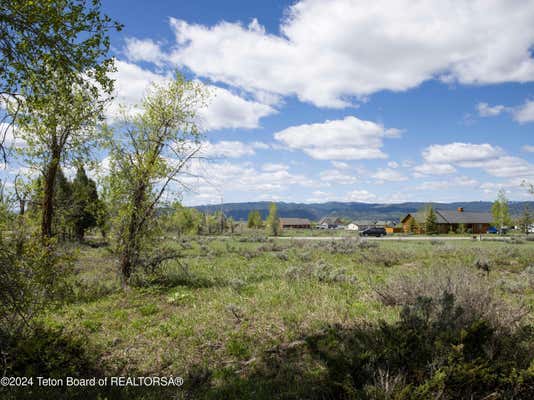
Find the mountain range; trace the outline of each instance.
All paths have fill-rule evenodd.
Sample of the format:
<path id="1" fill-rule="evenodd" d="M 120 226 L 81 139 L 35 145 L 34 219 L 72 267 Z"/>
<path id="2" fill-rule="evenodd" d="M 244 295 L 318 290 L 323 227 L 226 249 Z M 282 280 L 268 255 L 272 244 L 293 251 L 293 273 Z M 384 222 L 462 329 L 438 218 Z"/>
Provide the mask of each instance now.
<path id="1" fill-rule="evenodd" d="M 463 206 L 464 211 L 477 212 L 491 212 L 492 202 L 482 201 L 476 202 L 430 203 L 420 202 L 411 202 L 390 204 L 372 203 L 348 202 L 304 203 L 296 203 L 276 202 L 280 217 L 292 217 L 307 218 L 313 221 L 317 221 L 322 217 L 331 215 L 350 220 L 365 219 L 373 219 L 399 221 L 407 214 L 415 212 L 430 204 L 436 209 L 453 210 Z M 202 205 L 193 207 L 202 212 L 212 213 L 222 209 L 227 216 L 237 220 L 247 220 L 249 212 L 255 210 L 259 211 L 263 219 L 267 217 L 269 210 L 270 202 L 246 202 L 242 203 L 226 203 L 214 205 Z M 527 205 L 534 214 L 534 201 L 517 202 L 509 202 L 511 216 L 519 216 Z"/>

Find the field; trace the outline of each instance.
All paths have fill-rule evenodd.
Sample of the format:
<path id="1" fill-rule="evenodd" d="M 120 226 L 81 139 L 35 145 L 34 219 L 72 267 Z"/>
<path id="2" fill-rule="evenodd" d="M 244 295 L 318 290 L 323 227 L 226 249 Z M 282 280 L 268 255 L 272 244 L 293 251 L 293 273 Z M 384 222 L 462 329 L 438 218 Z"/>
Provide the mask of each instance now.
<path id="1" fill-rule="evenodd" d="M 297 398 L 304 396 L 326 379 L 327 370 L 321 362 L 302 349 L 309 338 L 332 327 L 340 330 L 377 325 L 381 321 L 392 325 L 399 320 L 401 307 L 387 298 L 395 295 L 395 284 L 416 277 L 416 282 L 443 271 L 462 280 L 474 280 L 466 284 L 487 288 L 512 308 L 526 310 L 524 322 L 531 326 L 533 314 L 528 309 L 534 305 L 534 241 L 515 239 L 511 243 L 476 241 L 385 242 L 358 240 L 317 241 L 275 240 L 255 235 L 226 238 L 185 237 L 178 240 L 168 240 L 168 245 L 181 249 L 182 257 L 177 261 L 171 261 L 154 273 L 138 275 L 135 284 L 123 292 L 117 273 L 116 261 L 107 247 L 84 245 L 73 250 L 77 257 L 74 280 L 75 293 L 69 303 L 48 313 L 43 319 L 44 326 L 84 345 L 78 364 L 68 361 L 70 368 L 80 368 L 107 376 L 182 376 L 186 382 L 182 388 L 166 388 L 155 397 L 256 398 L 286 397 Z M 116 392 L 110 398 L 121 397 Z"/>

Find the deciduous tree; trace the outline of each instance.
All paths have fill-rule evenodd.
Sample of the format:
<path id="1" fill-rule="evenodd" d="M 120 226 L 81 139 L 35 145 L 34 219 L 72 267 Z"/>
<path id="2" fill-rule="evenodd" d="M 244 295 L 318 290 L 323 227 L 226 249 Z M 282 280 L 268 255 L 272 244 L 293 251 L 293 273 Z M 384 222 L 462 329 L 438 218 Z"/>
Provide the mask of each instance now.
<path id="1" fill-rule="evenodd" d="M 519 220 L 519 224 L 523 232 L 528 235 L 530 227 L 533 223 L 534 219 L 532 215 L 528 206 L 529 205 L 525 205 L 523 211 L 523 212 Z"/>
<path id="2" fill-rule="evenodd" d="M 269 214 L 266 221 L 266 225 L 268 230 L 268 233 L 273 236 L 278 236 L 280 233 L 280 220 L 278 216 L 278 213 L 276 204 L 274 202 L 270 204 L 269 210 Z"/>
<path id="3" fill-rule="evenodd" d="M 249 212 L 248 217 L 247 226 L 250 228 L 261 228 L 263 222 L 260 214 L 258 210 L 253 210 Z"/>
<path id="4" fill-rule="evenodd" d="M 95 97 L 93 91 L 83 85 L 73 84 L 71 77 L 64 71 L 60 69 L 48 75 L 48 80 L 42 84 L 42 91 L 37 95 L 31 94 L 24 99 L 19 115 L 16 132 L 18 136 L 25 140 L 27 145 L 18 149 L 29 164 L 41 172 L 43 179 L 41 226 L 41 238 L 48 238 L 52 236 L 52 225 L 54 210 L 54 193 L 57 176 L 60 165 L 82 159 L 89 154 L 89 150 L 97 144 L 98 135 L 95 128 L 102 114 L 103 102 L 99 97 Z"/>
<path id="5" fill-rule="evenodd" d="M 111 93 L 113 80 L 107 75 L 113 68 L 113 59 L 108 56 L 110 30 L 120 30 L 122 26 L 101 13 L 101 0 L 55 0 L 39 1 L 17 0 L 0 0 L 0 101 L 11 105 L 9 113 L 3 115 L 1 122 L 10 121 L 4 126 L 11 127 L 19 110 L 20 101 L 29 97 L 40 97 L 47 94 L 49 89 L 48 82 L 56 80 L 56 72 L 60 70 L 71 87 L 83 87 L 97 99 L 101 93 Z M 0 132 L 0 150 L 5 162 L 4 140 L 7 128 Z"/>
<path id="6" fill-rule="evenodd" d="M 504 191 L 505 190 L 500 190 L 496 199 L 492 206 L 492 212 L 494 224 L 498 227 L 501 233 L 504 227 L 510 224 L 511 220 L 509 209 L 508 200 Z"/>
<path id="7" fill-rule="evenodd" d="M 201 133 L 196 123 L 198 110 L 206 104 L 207 91 L 201 83 L 187 80 L 178 73 L 175 78 L 167 83 L 153 86 L 150 92 L 142 102 L 142 113 L 126 116 L 109 141 L 111 160 L 111 188 L 112 202 L 117 208 L 117 248 L 120 259 L 120 268 L 123 279 L 123 285 L 127 284 L 135 267 L 151 262 L 143 259 L 149 246 L 150 233 L 154 225 L 155 210 L 163 194 L 172 182 L 180 183 L 180 175 L 200 149 L 200 139 Z"/>

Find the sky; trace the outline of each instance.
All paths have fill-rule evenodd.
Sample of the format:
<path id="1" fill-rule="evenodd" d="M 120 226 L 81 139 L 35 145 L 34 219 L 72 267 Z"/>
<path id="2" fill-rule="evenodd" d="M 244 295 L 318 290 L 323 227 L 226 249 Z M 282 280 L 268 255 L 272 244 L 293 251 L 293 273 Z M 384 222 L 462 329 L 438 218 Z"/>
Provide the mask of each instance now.
<path id="1" fill-rule="evenodd" d="M 123 30 L 110 37 L 117 68 L 115 100 L 106 113 L 112 121 L 119 105 L 137 105 L 152 82 L 164 82 L 177 70 L 190 79 L 200 80 L 210 88 L 210 104 L 198 113 L 204 133 L 203 155 L 210 160 L 194 162 L 184 181 L 190 189 L 184 193 L 170 192 L 169 197 L 180 195 L 186 205 L 267 200 L 293 202 L 352 201 L 378 203 L 493 200 L 502 188 L 512 200 L 533 199 L 521 182 L 534 180 L 534 0 L 461 1 L 362 0 L 240 1 L 103 0 L 104 12 L 125 25 Z"/>

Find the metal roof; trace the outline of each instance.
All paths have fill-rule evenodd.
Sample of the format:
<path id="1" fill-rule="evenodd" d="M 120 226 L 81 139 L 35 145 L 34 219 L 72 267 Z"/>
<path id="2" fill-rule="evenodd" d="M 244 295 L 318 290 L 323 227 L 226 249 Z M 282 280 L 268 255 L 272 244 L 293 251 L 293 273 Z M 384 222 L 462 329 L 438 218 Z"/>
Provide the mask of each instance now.
<path id="1" fill-rule="evenodd" d="M 491 224 L 493 220 L 492 214 L 488 212 L 474 212 L 451 210 L 439 210 L 435 209 L 436 221 L 439 224 Z M 424 223 L 426 219 L 426 211 L 422 211 L 412 214 L 418 223 Z"/>
<path id="2" fill-rule="evenodd" d="M 320 224 L 338 225 L 341 224 L 341 221 L 339 217 L 331 216 L 327 216 L 320 219 L 319 223 Z"/>
<path id="3" fill-rule="evenodd" d="M 310 225 L 311 223 L 308 219 L 304 218 L 280 218 L 280 221 L 281 225 Z"/>

